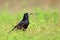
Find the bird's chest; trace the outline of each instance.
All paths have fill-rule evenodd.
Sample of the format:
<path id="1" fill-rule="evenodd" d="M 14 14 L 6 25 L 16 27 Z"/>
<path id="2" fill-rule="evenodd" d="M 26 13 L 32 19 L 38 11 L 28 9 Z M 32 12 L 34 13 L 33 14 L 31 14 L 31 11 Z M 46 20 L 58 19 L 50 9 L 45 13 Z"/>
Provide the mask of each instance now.
<path id="1" fill-rule="evenodd" d="M 25 24 L 29 24 L 29 21 L 25 21 L 24 25 Z"/>
<path id="2" fill-rule="evenodd" d="M 25 25 L 28 25 L 29 23 L 28 19 L 27 21 L 26 19 L 24 22 Z"/>

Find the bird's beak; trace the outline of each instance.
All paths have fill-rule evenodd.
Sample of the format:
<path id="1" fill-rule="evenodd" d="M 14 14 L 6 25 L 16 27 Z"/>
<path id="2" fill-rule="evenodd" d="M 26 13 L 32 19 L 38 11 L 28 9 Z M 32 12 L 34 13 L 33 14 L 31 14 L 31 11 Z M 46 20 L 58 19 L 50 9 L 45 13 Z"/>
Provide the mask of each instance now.
<path id="1" fill-rule="evenodd" d="M 29 13 L 29 16 L 33 14 L 34 13 Z"/>

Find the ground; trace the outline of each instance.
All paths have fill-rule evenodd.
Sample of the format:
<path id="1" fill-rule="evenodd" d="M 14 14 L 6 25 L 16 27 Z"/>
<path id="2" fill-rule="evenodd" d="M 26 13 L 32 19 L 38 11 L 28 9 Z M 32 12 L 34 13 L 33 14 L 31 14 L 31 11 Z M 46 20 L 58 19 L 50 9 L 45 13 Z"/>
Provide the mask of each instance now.
<path id="1" fill-rule="evenodd" d="M 21 11 L 17 13 L 11 14 L 5 10 L 2 10 L 0 13 L 0 40 L 60 40 L 60 20 L 59 22 L 60 18 L 59 13 L 57 9 L 49 10 L 43 10 L 38 8 L 34 8 L 34 12 L 33 15 L 29 16 L 29 20 L 30 22 L 29 26 L 26 31 L 20 31 L 22 30 L 15 31 L 15 30 L 10 33 L 7 33 L 19 22 L 20 22 L 23 16 L 23 14 L 27 11 L 25 10 L 26 11 L 22 10 Z"/>

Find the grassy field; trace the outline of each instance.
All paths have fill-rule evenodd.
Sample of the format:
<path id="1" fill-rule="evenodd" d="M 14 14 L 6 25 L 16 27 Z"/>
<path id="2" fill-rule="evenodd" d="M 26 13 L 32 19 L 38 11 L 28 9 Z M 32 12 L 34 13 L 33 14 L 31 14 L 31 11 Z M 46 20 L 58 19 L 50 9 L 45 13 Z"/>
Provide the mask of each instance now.
<path id="1" fill-rule="evenodd" d="M 19 22 L 20 22 L 23 16 L 23 15 L 26 11 L 27 10 L 23 10 L 19 12 L 14 14 L 15 13 L 12 14 L 6 11 L 7 10 L 2 10 L 0 13 L 0 40 L 60 40 L 60 24 L 58 23 L 60 23 L 59 19 L 60 21 L 59 17 L 60 19 L 59 15 L 60 15 L 58 11 L 59 10 L 53 9 L 55 10 L 47 10 L 45 11 L 38 8 L 34 8 L 34 12 L 33 15 L 29 16 L 30 25 L 29 26 L 26 31 L 22 31 L 22 30 L 15 31 L 15 30 L 10 33 L 7 33 Z"/>

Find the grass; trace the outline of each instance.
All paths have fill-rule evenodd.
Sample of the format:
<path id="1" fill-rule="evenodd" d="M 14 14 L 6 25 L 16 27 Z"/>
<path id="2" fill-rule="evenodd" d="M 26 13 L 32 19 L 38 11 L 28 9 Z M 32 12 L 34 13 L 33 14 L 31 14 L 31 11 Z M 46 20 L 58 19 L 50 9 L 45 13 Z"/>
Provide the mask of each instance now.
<path id="1" fill-rule="evenodd" d="M 19 22 L 20 22 L 23 16 L 23 15 L 26 11 L 27 10 L 23 10 L 17 13 L 18 14 L 14 13 L 16 14 L 11 14 L 8 12 L 4 10 L 0 12 L 0 40 L 60 40 L 60 26 L 59 23 L 60 23 L 59 19 L 60 21 L 59 17 L 60 19 L 58 12 L 59 14 L 58 10 L 53 9 L 55 10 L 47 10 L 45 11 L 38 8 L 34 8 L 34 14 L 29 17 L 30 24 L 26 31 L 25 32 L 20 30 L 16 31 L 15 30 L 10 33 L 7 32 L 9 31 Z"/>

